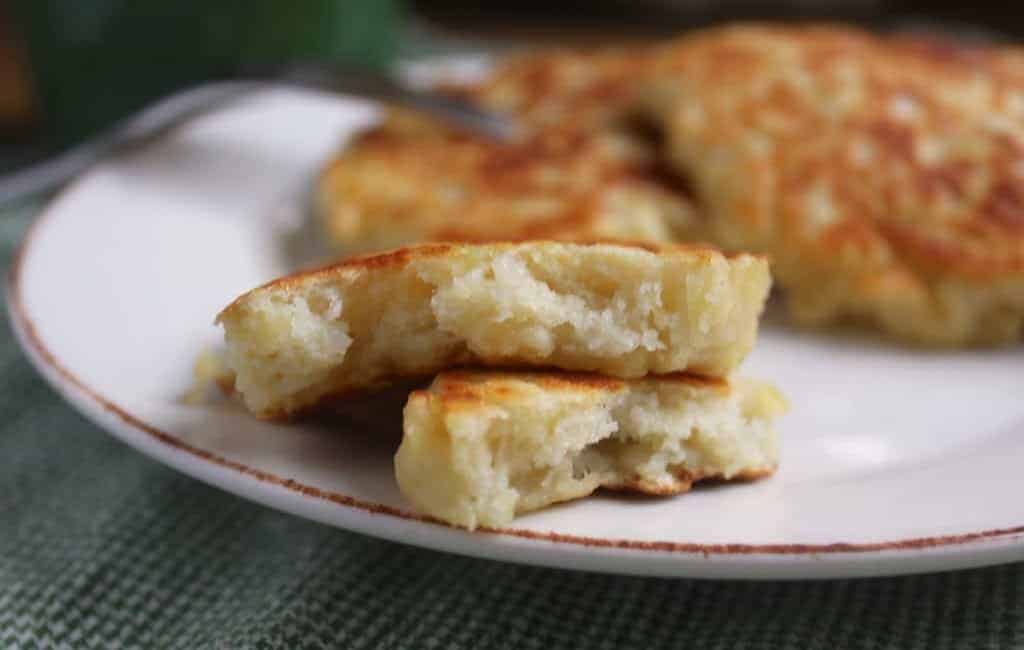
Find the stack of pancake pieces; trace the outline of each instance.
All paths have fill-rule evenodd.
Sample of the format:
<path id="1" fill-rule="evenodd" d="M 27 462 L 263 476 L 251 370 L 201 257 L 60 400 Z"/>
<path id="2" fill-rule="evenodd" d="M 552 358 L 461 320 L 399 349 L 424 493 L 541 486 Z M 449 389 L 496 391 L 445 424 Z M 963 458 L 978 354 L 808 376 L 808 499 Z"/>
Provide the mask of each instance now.
<path id="1" fill-rule="evenodd" d="M 732 376 L 753 345 L 771 282 L 768 257 L 793 323 L 811 328 L 853 323 L 915 345 L 944 347 L 1019 342 L 1024 326 L 1024 53 L 1010 48 L 972 48 L 915 37 L 880 36 L 844 27 L 737 25 L 696 33 L 665 44 L 586 52 L 539 53 L 507 61 L 481 82 L 444 89 L 514 119 L 522 129 L 516 142 L 492 142 L 415 114 L 396 111 L 346 144 L 322 175 L 315 202 L 323 234 L 345 259 L 333 266 L 284 278 L 244 294 L 221 313 L 234 389 L 259 417 L 289 417 L 326 404 L 357 400 L 418 378 L 433 382 L 408 394 L 395 470 L 401 492 L 422 513 L 465 528 L 506 526 L 515 515 L 608 488 L 662 495 L 684 492 L 698 479 L 753 479 L 774 473 L 779 449 L 772 421 L 786 409 L 782 396 L 768 384 Z"/>
<path id="2" fill-rule="evenodd" d="M 766 259 L 744 254 L 728 257 L 713 248 L 531 241 L 518 243 L 421 244 L 349 259 L 333 266 L 284 278 L 243 295 L 221 313 L 235 389 L 249 409 L 260 417 L 285 417 L 340 399 L 354 399 L 414 377 L 434 377 L 429 387 L 409 394 L 403 413 L 403 439 L 394 461 L 401 493 L 424 514 L 467 528 L 504 526 L 517 514 L 590 494 L 601 486 L 664 495 L 687 491 L 694 481 L 706 478 L 757 478 L 774 472 L 779 450 L 770 419 L 785 408 L 781 397 L 770 385 L 727 377 L 752 348 L 771 279 Z"/>

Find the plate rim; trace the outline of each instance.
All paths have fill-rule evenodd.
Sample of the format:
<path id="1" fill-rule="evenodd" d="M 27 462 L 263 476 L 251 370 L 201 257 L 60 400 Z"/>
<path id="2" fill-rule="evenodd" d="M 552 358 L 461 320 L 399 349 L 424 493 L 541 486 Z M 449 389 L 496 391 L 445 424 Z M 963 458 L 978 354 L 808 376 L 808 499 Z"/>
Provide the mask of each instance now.
<path id="1" fill-rule="evenodd" d="M 224 457 L 191 444 L 136 415 L 79 378 L 45 345 L 24 302 L 24 264 L 45 225 L 51 222 L 64 204 L 70 204 L 82 186 L 121 154 L 94 165 L 48 198 L 37 212 L 13 254 L 7 273 L 5 297 L 14 337 L 33 366 L 66 402 L 114 437 L 164 465 L 247 500 L 282 509 L 227 486 L 227 480 L 213 480 L 213 474 L 233 472 L 233 477 L 291 491 L 300 497 L 313 498 L 363 514 L 388 516 L 414 523 L 424 523 L 475 537 L 477 533 L 493 537 L 586 550 L 624 551 L 691 558 L 747 559 L 746 567 L 768 560 L 787 558 L 786 566 L 796 567 L 814 559 L 821 563 L 828 558 L 897 559 L 903 562 L 934 556 L 931 552 L 965 554 L 974 551 L 981 555 L 948 564 L 948 570 L 1004 562 L 1006 558 L 991 558 L 1010 547 L 1017 548 L 1024 559 L 1024 524 L 956 534 L 918 537 L 873 542 L 787 543 L 758 544 L 740 543 L 703 544 L 694 542 L 633 540 L 626 538 L 599 538 L 517 528 L 481 528 L 473 534 L 451 527 L 432 517 L 305 484 Z M 201 476 L 117 432 L 114 420 L 105 422 L 102 413 L 130 429 L 196 460 L 215 467 L 216 472 Z M 881 571 L 825 571 L 819 576 L 795 576 L 800 578 L 864 575 L 888 575 L 934 570 L 934 565 L 922 568 L 889 566 Z M 451 545 L 382 534 L 363 526 L 354 526 L 350 530 L 407 544 L 451 551 Z M 488 552 L 486 547 L 477 552 L 465 549 L 454 552 L 496 559 L 515 559 Z M 298 515 L 343 529 L 337 522 L 304 514 Z M 641 573 L 635 569 L 608 567 L 605 571 L 620 573 Z M 545 562 L 532 558 L 523 562 L 565 567 L 563 563 Z M 147 146 L 158 147 L 167 141 L 166 136 Z M 703 573 L 682 571 L 674 575 L 695 575 Z M 787 577 L 773 573 L 770 578 Z"/>

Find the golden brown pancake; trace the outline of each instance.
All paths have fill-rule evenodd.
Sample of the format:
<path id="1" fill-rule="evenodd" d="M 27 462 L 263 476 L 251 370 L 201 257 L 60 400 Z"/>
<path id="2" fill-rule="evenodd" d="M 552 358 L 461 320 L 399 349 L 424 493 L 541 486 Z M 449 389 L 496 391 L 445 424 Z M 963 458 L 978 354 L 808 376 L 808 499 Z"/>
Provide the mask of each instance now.
<path id="1" fill-rule="evenodd" d="M 695 481 L 709 478 L 752 479 L 773 474 L 778 462 L 778 441 L 771 421 L 786 409 L 784 400 L 772 386 L 748 380 L 711 380 L 682 374 L 629 380 L 556 372 L 536 373 L 477 371 L 442 372 L 428 389 L 412 393 L 404 411 L 404 437 L 395 459 L 396 479 L 402 492 L 421 512 L 464 528 L 505 526 L 518 514 L 588 495 L 602 487 L 665 496 L 687 492 Z"/>
<path id="2" fill-rule="evenodd" d="M 919 38 L 878 36 L 842 27 L 776 27 L 741 25 L 689 35 L 659 49 L 643 99 L 649 113 L 665 130 L 668 154 L 679 172 L 688 176 L 710 223 L 709 237 L 724 248 L 770 253 L 776 276 L 796 320 L 807 325 L 827 325 L 850 320 L 870 323 L 903 340 L 932 346 L 1018 342 L 1024 327 L 1024 49 L 962 46 Z"/>
<path id="3" fill-rule="evenodd" d="M 662 172 L 650 142 L 629 121 L 640 71 L 650 64 L 644 49 L 584 53 L 549 52 L 511 60 L 480 84 L 447 89 L 485 108 L 508 115 L 521 127 L 521 138 L 512 143 L 502 143 L 456 131 L 426 117 L 393 111 L 382 123 L 355 137 L 325 171 L 317 189 L 318 214 L 328 240 L 342 253 L 365 252 L 425 241 L 480 241 L 538 239 L 580 240 L 611 239 L 667 242 L 684 235 L 694 223 L 693 210 L 679 182 Z"/>
<path id="4" fill-rule="evenodd" d="M 611 129 L 629 128 L 629 122 L 640 87 L 638 82 L 653 63 L 652 49 L 643 47 L 578 50 L 544 51 L 512 58 L 500 63 L 494 71 L 479 83 L 462 86 L 448 86 L 447 90 L 490 110 L 515 117 L 517 122 L 532 133 L 596 133 Z"/>
<path id="5" fill-rule="evenodd" d="M 264 417 L 287 415 L 338 395 L 384 386 L 404 377 L 429 376 L 453 366 L 471 364 L 592 371 L 620 377 L 686 371 L 716 376 L 729 373 L 751 350 L 770 282 L 767 260 L 750 255 L 725 256 L 715 249 L 678 246 L 528 242 L 511 244 L 429 244 L 351 259 L 333 266 L 284 278 L 242 295 L 217 317 L 225 330 L 228 364 L 235 375 L 234 387 L 251 410 Z"/>

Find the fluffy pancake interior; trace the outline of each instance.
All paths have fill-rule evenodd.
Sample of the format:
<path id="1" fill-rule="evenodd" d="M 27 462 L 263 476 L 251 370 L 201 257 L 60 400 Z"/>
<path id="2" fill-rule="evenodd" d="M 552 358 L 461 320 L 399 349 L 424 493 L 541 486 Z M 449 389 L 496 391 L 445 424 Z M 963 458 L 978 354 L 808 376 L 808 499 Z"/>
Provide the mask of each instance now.
<path id="1" fill-rule="evenodd" d="M 766 260 L 748 256 L 728 258 L 711 249 L 668 249 L 658 252 L 625 246 L 536 243 L 483 246 L 453 245 L 412 248 L 381 256 L 357 259 L 329 269 L 279 281 L 241 297 L 221 314 L 230 365 L 236 374 L 236 387 L 251 410 L 265 416 L 287 414 L 329 396 L 378 385 L 399 376 L 428 375 L 459 364 L 479 362 L 489 365 L 546 366 L 626 377 L 689 370 L 711 375 L 727 374 L 751 349 L 770 282 Z"/>
<path id="2" fill-rule="evenodd" d="M 781 397 L 770 385 L 737 379 L 732 385 L 676 376 L 623 381 L 592 377 L 564 377 L 557 374 L 505 374 L 458 372 L 440 375 L 428 390 L 412 393 L 404 413 L 404 438 L 395 459 L 397 481 L 404 495 L 421 511 L 449 523 L 469 528 L 506 526 L 515 515 L 590 494 L 601 486 L 664 495 L 684 492 L 700 478 L 752 478 L 770 474 L 777 464 L 778 446 L 771 419 L 786 409 Z"/>

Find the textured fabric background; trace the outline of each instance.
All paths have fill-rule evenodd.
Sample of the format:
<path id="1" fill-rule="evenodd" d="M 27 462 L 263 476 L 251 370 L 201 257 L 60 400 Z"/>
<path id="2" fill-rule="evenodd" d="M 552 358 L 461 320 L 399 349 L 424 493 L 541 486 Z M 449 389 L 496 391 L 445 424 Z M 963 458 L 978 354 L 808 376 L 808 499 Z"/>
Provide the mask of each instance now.
<path id="1" fill-rule="evenodd" d="M 804 583 L 751 583 L 625 578 L 530 568 L 450 556 L 370 539 L 281 514 L 227 495 L 152 462 L 91 425 L 58 398 L 31 369 L 14 342 L 5 319 L 0 340 L 0 648 L 170 648 L 195 649 L 276 648 L 506 648 L 511 649 L 724 648 L 920 648 L 925 650 L 1024 647 L 1024 565 L 908 578 Z M 5 266 L 33 210 L 29 207 L 0 215 L 0 252 Z"/>

